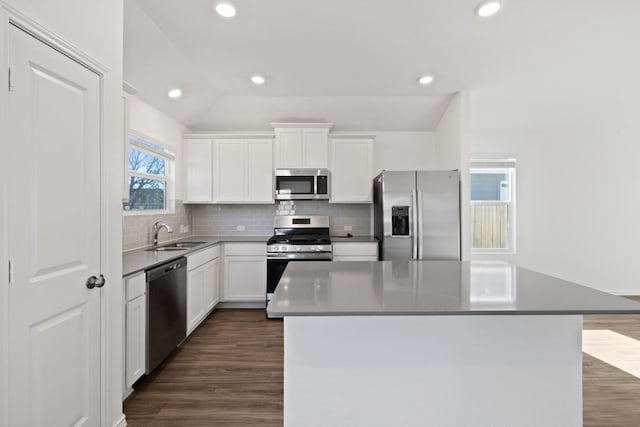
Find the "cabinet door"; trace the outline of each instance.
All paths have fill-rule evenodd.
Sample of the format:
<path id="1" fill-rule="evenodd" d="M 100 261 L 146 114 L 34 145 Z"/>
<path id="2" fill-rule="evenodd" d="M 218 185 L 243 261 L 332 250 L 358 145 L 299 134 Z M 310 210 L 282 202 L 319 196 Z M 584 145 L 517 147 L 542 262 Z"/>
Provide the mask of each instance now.
<path id="1" fill-rule="evenodd" d="M 306 129 L 302 129 L 302 150 L 303 156 L 302 163 L 302 167 L 307 168 L 328 168 L 328 157 L 329 153 L 328 144 L 328 133 L 329 129 L 325 128 L 310 128 Z"/>
<path id="2" fill-rule="evenodd" d="M 146 369 L 146 293 L 130 301 L 126 305 L 126 345 L 125 349 L 126 357 L 125 362 L 126 380 L 126 387 L 131 388 L 132 384 L 140 378 L 145 373 Z"/>
<path id="3" fill-rule="evenodd" d="M 273 180 L 273 163 L 272 159 L 273 145 L 272 140 L 248 140 L 246 143 L 246 170 L 247 174 L 246 179 L 247 186 L 246 188 L 245 201 L 250 202 L 269 203 L 273 203 L 274 199 Z"/>
<path id="4" fill-rule="evenodd" d="M 224 301 L 266 301 L 266 256 L 235 256 L 225 256 L 224 267 Z"/>
<path id="5" fill-rule="evenodd" d="M 186 201 L 197 202 L 205 202 L 213 200 L 212 145 L 212 141 L 207 139 L 201 140 L 197 139 L 186 140 L 186 156 L 185 160 L 186 178 Z"/>
<path id="6" fill-rule="evenodd" d="M 220 263 L 220 258 L 215 259 L 210 261 L 203 266 L 204 270 L 204 315 L 210 312 L 219 301 L 219 285 Z"/>
<path id="7" fill-rule="evenodd" d="M 372 199 L 372 154 L 373 142 L 371 138 L 361 139 L 331 139 L 331 164 L 332 178 L 330 203 L 341 202 L 345 203 L 362 202 L 370 203 Z"/>
<path id="8" fill-rule="evenodd" d="M 215 153 L 214 159 L 216 173 L 214 183 L 214 197 L 217 202 L 239 202 L 244 201 L 246 167 L 245 156 L 245 143 L 241 140 L 214 140 Z"/>
<path id="9" fill-rule="evenodd" d="M 302 133 L 301 129 L 295 128 L 284 128 L 280 129 L 275 129 L 276 140 L 275 159 L 275 168 L 298 168 L 302 167 L 302 144 L 301 146 Z"/>
<path id="10" fill-rule="evenodd" d="M 205 264 L 188 272 L 187 279 L 187 336 L 198 326 L 204 316 L 205 305 L 204 294 L 206 279 L 206 268 L 207 264 Z"/>

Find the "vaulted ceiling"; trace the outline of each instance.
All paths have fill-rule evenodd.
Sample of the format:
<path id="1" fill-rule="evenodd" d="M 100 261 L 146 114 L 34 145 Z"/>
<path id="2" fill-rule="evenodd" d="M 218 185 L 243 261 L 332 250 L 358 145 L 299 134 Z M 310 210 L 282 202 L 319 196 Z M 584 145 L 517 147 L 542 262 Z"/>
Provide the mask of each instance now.
<path id="1" fill-rule="evenodd" d="M 334 121 L 336 130 L 384 130 L 429 131 L 435 129 L 453 93 L 466 89 L 473 93 L 558 93 L 562 94 L 628 92 L 640 94 L 640 2 L 636 0 L 503 0 L 504 8 L 497 16 L 483 19 L 473 13 L 480 0 L 233 0 L 239 14 L 233 19 L 225 19 L 214 13 L 211 0 L 125 0 L 125 80 L 138 89 L 140 98 L 195 130 L 270 130 L 269 122 L 298 121 Z M 268 81 L 258 88 L 248 80 L 253 73 L 263 74 Z M 422 74 L 432 74 L 436 78 L 430 86 L 420 86 L 416 80 Z M 169 100 L 167 91 L 180 86 L 184 96 Z"/>

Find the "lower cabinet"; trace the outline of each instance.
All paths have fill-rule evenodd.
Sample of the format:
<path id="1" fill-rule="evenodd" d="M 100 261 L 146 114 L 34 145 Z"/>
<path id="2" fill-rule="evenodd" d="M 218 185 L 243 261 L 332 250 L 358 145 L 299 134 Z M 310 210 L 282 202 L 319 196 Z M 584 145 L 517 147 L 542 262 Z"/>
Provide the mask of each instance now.
<path id="1" fill-rule="evenodd" d="M 125 395 L 129 393 L 133 384 L 145 373 L 146 369 L 146 274 L 142 273 L 124 280 L 126 300 L 125 313 Z"/>
<path id="2" fill-rule="evenodd" d="M 333 252 L 333 261 L 378 261 L 378 242 L 332 242 Z"/>
<path id="3" fill-rule="evenodd" d="M 193 254 L 187 255 L 187 335 L 189 335 L 207 316 L 219 301 L 219 283 L 220 271 L 219 246 L 214 246 Z"/>
<path id="4" fill-rule="evenodd" d="M 223 296 L 223 301 L 228 302 L 253 302 L 266 300 L 266 245 L 263 243 L 226 243 L 224 247 L 224 262 L 223 273 L 224 277 Z"/>

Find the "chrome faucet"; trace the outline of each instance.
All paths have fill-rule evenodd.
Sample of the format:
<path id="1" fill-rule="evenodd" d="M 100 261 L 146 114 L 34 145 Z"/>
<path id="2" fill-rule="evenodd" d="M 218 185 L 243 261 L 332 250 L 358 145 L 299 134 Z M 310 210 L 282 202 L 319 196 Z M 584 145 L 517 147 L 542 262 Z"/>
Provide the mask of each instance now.
<path id="1" fill-rule="evenodd" d="M 153 246 L 156 247 L 158 246 L 158 232 L 159 234 L 160 229 L 164 228 L 166 229 L 168 233 L 173 233 L 173 229 L 168 225 L 159 221 L 158 221 L 153 224 L 152 230 L 153 234 Z"/>

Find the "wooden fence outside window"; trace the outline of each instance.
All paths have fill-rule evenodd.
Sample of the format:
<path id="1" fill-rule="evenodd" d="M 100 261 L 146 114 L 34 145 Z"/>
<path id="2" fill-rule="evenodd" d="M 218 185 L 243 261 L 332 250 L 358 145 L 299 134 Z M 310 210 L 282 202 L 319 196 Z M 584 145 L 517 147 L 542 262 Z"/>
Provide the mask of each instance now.
<path id="1" fill-rule="evenodd" d="M 471 205 L 470 220 L 471 218 L 472 248 L 477 249 L 509 249 L 509 233 L 508 226 L 509 222 L 508 213 L 508 204 L 504 203 L 490 203 L 484 202 Z"/>

